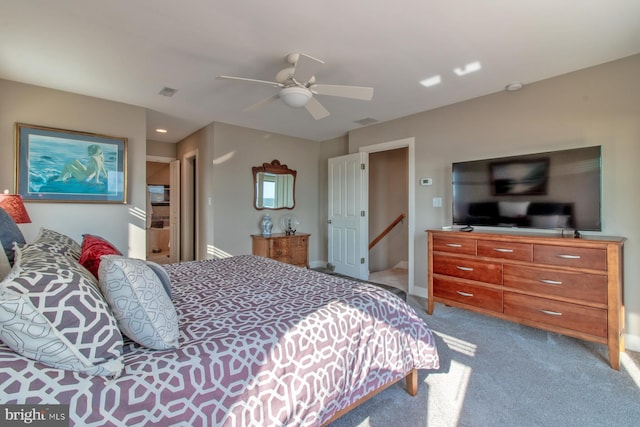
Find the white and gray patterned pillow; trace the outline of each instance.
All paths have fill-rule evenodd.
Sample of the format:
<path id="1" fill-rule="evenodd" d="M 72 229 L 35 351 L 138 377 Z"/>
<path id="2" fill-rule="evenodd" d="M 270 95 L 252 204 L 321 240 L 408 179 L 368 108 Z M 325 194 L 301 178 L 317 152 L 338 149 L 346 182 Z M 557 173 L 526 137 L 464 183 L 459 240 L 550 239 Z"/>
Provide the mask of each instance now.
<path id="1" fill-rule="evenodd" d="M 171 283 L 170 279 L 167 272 L 161 265 L 151 261 L 146 261 L 147 266 L 151 268 L 155 272 L 159 279 L 163 287 L 170 299 L 172 298 Z"/>
<path id="2" fill-rule="evenodd" d="M 115 319 L 108 305 L 95 285 L 88 280 L 80 268 L 57 263 L 54 256 L 51 265 L 46 265 L 45 258 L 34 250 L 23 253 L 20 248 L 16 248 L 16 274 L 12 273 L 0 285 L 0 339 L 17 353 L 56 368 L 76 371 L 91 375 L 119 376 L 123 368 L 122 355 L 123 340 Z M 69 259 L 58 254 L 58 260 Z M 34 266 L 41 265 L 42 269 Z"/>
<path id="3" fill-rule="evenodd" d="M 23 269 L 38 271 L 42 273 L 46 273 L 57 274 L 62 269 L 72 270 L 81 275 L 99 291 L 98 282 L 94 275 L 79 263 L 76 259 L 55 251 L 51 252 L 46 244 L 39 244 L 34 242 L 20 247 L 20 251 L 16 253 L 16 257 L 20 257 L 20 264 Z"/>
<path id="4" fill-rule="evenodd" d="M 81 253 L 81 245 L 71 238 L 61 233 L 49 229 L 41 228 L 38 237 L 30 244 L 37 247 L 44 251 L 51 253 L 55 253 L 67 256 L 77 261 L 80 257 Z"/>
<path id="5" fill-rule="evenodd" d="M 117 320 L 123 334 L 140 344 L 151 349 L 173 349 L 179 347 L 179 333 L 177 313 L 169 296 L 165 290 L 161 279 L 151 267 L 144 260 L 127 258 L 119 255 L 103 255 L 101 259 L 99 270 L 99 285 Z"/>

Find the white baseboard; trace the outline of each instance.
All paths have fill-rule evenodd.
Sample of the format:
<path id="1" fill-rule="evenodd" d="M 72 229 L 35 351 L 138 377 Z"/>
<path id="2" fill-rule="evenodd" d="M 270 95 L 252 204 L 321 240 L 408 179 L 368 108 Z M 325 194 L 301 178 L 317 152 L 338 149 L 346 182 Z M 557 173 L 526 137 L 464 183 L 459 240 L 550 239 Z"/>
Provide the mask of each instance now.
<path id="1" fill-rule="evenodd" d="M 428 298 L 428 290 L 427 288 L 419 287 L 415 287 L 414 285 L 413 292 L 411 292 L 411 296 L 412 295 L 423 298 Z"/>
<path id="2" fill-rule="evenodd" d="M 636 335 L 626 334 L 625 337 L 625 348 L 628 350 L 634 351 L 636 352 L 640 352 L 640 336 Z"/>
<path id="3" fill-rule="evenodd" d="M 310 268 L 315 268 L 326 267 L 327 263 L 326 261 L 311 261 L 309 262 Z"/>

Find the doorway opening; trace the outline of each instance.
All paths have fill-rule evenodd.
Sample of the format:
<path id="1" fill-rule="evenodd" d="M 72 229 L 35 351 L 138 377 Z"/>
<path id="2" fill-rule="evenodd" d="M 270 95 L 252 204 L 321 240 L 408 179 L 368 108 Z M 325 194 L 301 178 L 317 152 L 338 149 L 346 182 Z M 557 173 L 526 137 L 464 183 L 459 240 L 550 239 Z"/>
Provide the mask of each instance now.
<path id="1" fill-rule="evenodd" d="M 369 153 L 370 159 L 376 157 L 378 153 L 389 152 L 388 157 L 381 157 L 386 162 L 393 163 L 394 177 L 386 177 L 382 171 L 377 177 L 374 167 L 370 167 L 368 194 L 369 200 L 378 198 L 390 197 L 387 191 L 380 197 L 376 194 L 378 188 L 371 183 L 372 178 L 376 182 L 388 179 L 393 180 L 393 188 L 388 191 L 402 192 L 406 195 L 406 199 L 401 197 L 396 200 L 392 210 L 395 214 L 390 213 L 383 217 L 383 220 L 373 219 L 377 214 L 377 206 L 381 206 L 384 202 L 377 202 L 373 208 L 370 200 L 369 205 L 369 230 L 372 230 L 372 224 L 385 223 L 388 218 L 392 218 L 388 224 L 392 223 L 399 217 L 401 208 L 406 209 L 406 215 L 395 228 L 401 226 L 394 247 L 403 246 L 398 251 L 405 259 L 386 258 L 384 262 L 387 268 L 377 271 L 371 268 L 369 280 L 402 288 L 410 294 L 414 294 L 415 269 L 414 264 L 415 216 L 415 138 L 411 137 L 403 139 L 367 146 L 360 147 L 359 151 Z M 376 228 L 371 236 L 374 240 L 380 231 Z M 370 252 L 368 257 L 376 256 Z M 392 251 L 388 247 L 385 252 Z M 395 157 L 394 161 L 388 160 Z M 406 235 L 406 240 L 401 236 Z"/>
<path id="2" fill-rule="evenodd" d="M 146 204 L 146 259 L 161 264 L 174 263 L 178 261 L 175 249 L 177 242 L 173 232 L 179 225 L 171 214 L 171 204 L 177 202 L 175 199 L 177 191 L 172 186 L 172 166 L 170 162 L 174 159 L 155 159 L 146 161 L 146 181 L 147 185 Z"/>
<path id="3" fill-rule="evenodd" d="M 408 293 L 408 221 L 406 220 L 408 209 L 408 147 L 399 148 L 376 152 L 369 155 L 369 204 L 368 208 L 369 216 L 369 280 L 375 282 L 397 287 Z"/>
<path id="4" fill-rule="evenodd" d="M 183 156 L 182 183 L 182 234 L 181 255 L 182 261 L 189 261 L 198 259 L 198 239 L 197 180 L 197 150 L 188 153 Z"/>

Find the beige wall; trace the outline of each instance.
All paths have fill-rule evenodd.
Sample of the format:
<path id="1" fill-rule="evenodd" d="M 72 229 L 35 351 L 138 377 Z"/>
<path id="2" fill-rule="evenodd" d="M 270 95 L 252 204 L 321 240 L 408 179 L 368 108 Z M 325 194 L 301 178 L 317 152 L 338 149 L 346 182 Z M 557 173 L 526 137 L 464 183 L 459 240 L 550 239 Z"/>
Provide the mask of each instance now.
<path id="1" fill-rule="evenodd" d="M 200 258 L 212 258 L 217 252 L 235 255 L 251 253 L 251 234 L 258 234 L 260 230 L 259 223 L 264 213 L 270 213 L 274 221 L 274 232 L 280 232 L 279 220 L 284 214 L 293 213 L 300 221 L 299 231 L 310 233 L 310 262 L 315 263 L 324 255 L 325 249 L 321 247 L 324 237 L 321 233 L 318 207 L 320 202 L 320 167 L 321 143 L 219 123 L 215 123 L 179 142 L 177 151 L 179 159 L 186 153 L 198 150 L 198 167 L 200 210 Z M 294 210 L 256 210 L 253 206 L 253 184 L 252 167 L 276 159 L 297 172 L 295 200 L 296 204 Z"/>
<path id="2" fill-rule="evenodd" d="M 528 85 L 518 92 L 501 92 L 438 109 L 353 131 L 349 135 L 349 152 L 355 152 L 363 146 L 415 136 L 416 178 L 433 177 L 433 186 L 421 187 L 416 183 L 415 198 L 416 202 L 415 263 L 415 285 L 424 289 L 427 283 L 426 246 L 425 229 L 438 228 L 451 222 L 451 162 L 597 145 L 602 145 L 602 235 L 626 236 L 624 274 L 628 348 L 640 350 L 640 265 L 640 228 L 638 221 L 640 206 L 637 188 L 640 183 L 640 86 L 637 79 L 640 74 L 640 54 L 628 58 Z M 443 208 L 432 208 L 432 197 L 443 197 Z"/>
<path id="3" fill-rule="evenodd" d="M 31 202 L 26 205 L 33 223 L 20 226 L 27 241 L 34 240 L 41 226 L 67 234 L 81 243 L 83 233 L 98 234 L 110 240 L 124 253 L 133 257 L 145 257 L 145 223 L 144 212 L 146 204 L 145 170 L 146 144 L 146 122 L 144 109 L 133 106 L 0 79 L 0 188 L 14 190 L 14 126 L 17 122 L 128 138 L 128 204 L 42 203 Z"/>
<path id="4" fill-rule="evenodd" d="M 147 156 L 160 158 L 167 159 L 175 159 L 177 146 L 175 143 L 169 143 L 151 140 L 147 140 Z"/>

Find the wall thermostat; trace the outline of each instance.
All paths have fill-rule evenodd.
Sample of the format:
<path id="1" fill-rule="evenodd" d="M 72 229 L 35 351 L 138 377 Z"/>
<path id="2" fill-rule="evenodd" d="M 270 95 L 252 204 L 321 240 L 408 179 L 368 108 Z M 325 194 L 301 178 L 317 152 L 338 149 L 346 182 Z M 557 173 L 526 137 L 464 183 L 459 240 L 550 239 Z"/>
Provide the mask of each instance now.
<path id="1" fill-rule="evenodd" d="M 432 178 L 420 178 L 420 185 L 423 186 L 429 186 L 433 184 L 433 182 Z"/>

